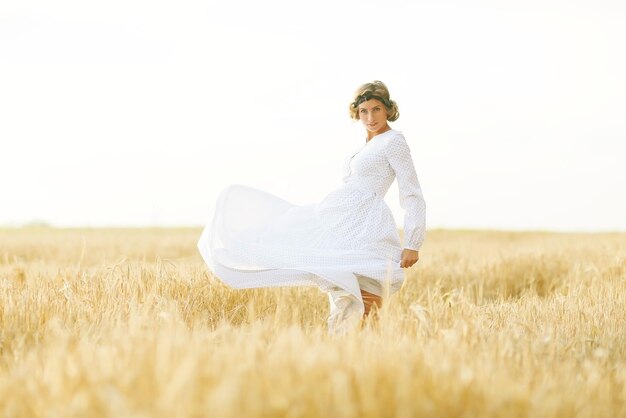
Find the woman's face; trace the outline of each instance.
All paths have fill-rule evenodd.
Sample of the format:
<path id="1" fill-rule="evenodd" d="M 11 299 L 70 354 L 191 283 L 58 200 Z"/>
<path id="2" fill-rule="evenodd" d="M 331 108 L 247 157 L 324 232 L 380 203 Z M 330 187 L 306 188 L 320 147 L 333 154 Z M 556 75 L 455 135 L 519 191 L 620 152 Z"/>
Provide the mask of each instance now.
<path id="1" fill-rule="evenodd" d="M 368 131 L 374 135 L 387 129 L 387 113 L 383 103 L 376 99 L 370 99 L 370 100 L 363 102 L 358 106 L 359 118 Z"/>

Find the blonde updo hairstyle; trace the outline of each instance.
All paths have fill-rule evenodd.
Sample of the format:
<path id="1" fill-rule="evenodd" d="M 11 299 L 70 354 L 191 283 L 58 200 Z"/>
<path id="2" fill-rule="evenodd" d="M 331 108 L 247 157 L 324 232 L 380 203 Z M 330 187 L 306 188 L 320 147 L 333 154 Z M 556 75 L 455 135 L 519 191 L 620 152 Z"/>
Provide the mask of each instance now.
<path id="1" fill-rule="evenodd" d="M 390 99 L 390 95 L 387 87 L 383 82 L 376 80 L 375 81 L 361 85 L 355 92 L 353 101 L 349 106 L 350 117 L 355 120 L 359 120 L 360 118 L 358 108 L 360 104 L 371 99 L 376 99 L 383 103 L 385 107 L 388 121 L 396 121 L 399 117 L 399 111 L 396 102 Z"/>

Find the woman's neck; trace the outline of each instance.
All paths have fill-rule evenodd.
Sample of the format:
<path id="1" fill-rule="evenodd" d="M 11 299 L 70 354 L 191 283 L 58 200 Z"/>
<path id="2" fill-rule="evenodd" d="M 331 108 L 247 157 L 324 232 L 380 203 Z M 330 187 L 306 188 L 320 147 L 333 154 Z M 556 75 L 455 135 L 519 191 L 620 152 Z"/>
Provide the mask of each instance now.
<path id="1" fill-rule="evenodd" d="M 391 130 L 391 127 L 387 124 L 385 127 L 381 128 L 381 130 L 373 132 L 371 131 L 367 131 L 367 137 L 366 142 L 370 141 L 373 137 L 374 137 L 390 130 Z"/>

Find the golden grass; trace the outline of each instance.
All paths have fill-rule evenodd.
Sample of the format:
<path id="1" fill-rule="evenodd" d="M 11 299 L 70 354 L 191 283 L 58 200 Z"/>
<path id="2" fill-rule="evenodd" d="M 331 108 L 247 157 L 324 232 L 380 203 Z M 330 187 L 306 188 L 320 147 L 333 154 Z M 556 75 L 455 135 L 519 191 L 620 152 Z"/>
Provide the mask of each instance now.
<path id="1" fill-rule="evenodd" d="M 404 287 L 385 301 L 379 322 L 340 338 L 327 335 L 328 298 L 315 287 L 232 290 L 209 275 L 195 248 L 199 229 L 62 229 L 0 229 L 0 416 L 7 417 L 175 417 L 470 417 L 626 417 L 626 234 L 573 234 L 470 231 L 430 231 L 419 263 L 408 271 Z"/>

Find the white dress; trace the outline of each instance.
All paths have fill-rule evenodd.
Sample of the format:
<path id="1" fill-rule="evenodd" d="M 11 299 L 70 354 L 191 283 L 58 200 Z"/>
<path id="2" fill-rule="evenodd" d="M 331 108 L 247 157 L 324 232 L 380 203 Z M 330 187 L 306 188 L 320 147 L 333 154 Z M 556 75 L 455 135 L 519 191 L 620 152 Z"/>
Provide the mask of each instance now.
<path id="1" fill-rule="evenodd" d="M 205 228 L 198 243 L 199 252 L 215 276 L 234 288 L 317 285 L 320 289 L 329 293 L 332 313 L 344 315 L 347 304 L 351 304 L 356 312 L 362 313 L 364 308 L 360 288 L 382 296 L 384 287 L 391 294 L 400 288 L 404 279 L 404 271 L 400 266 L 400 257 L 403 248 L 418 250 L 425 239 L 425 203 L 407 142 L 401 132 L 393 129 L 374 136 L 345 160 L 343 183 L 318 202 L 306 205 L 297 205 L 265 191 L 239 184 L 230 185 L 220 192 L 210 221 Z M 395 178 L 398 182 L 400 204 L 404 212 L 404 245 L 401 244 L 398 228 L 384 197 Z M 339 308 L 340 298 L 345 304 Z"/>

